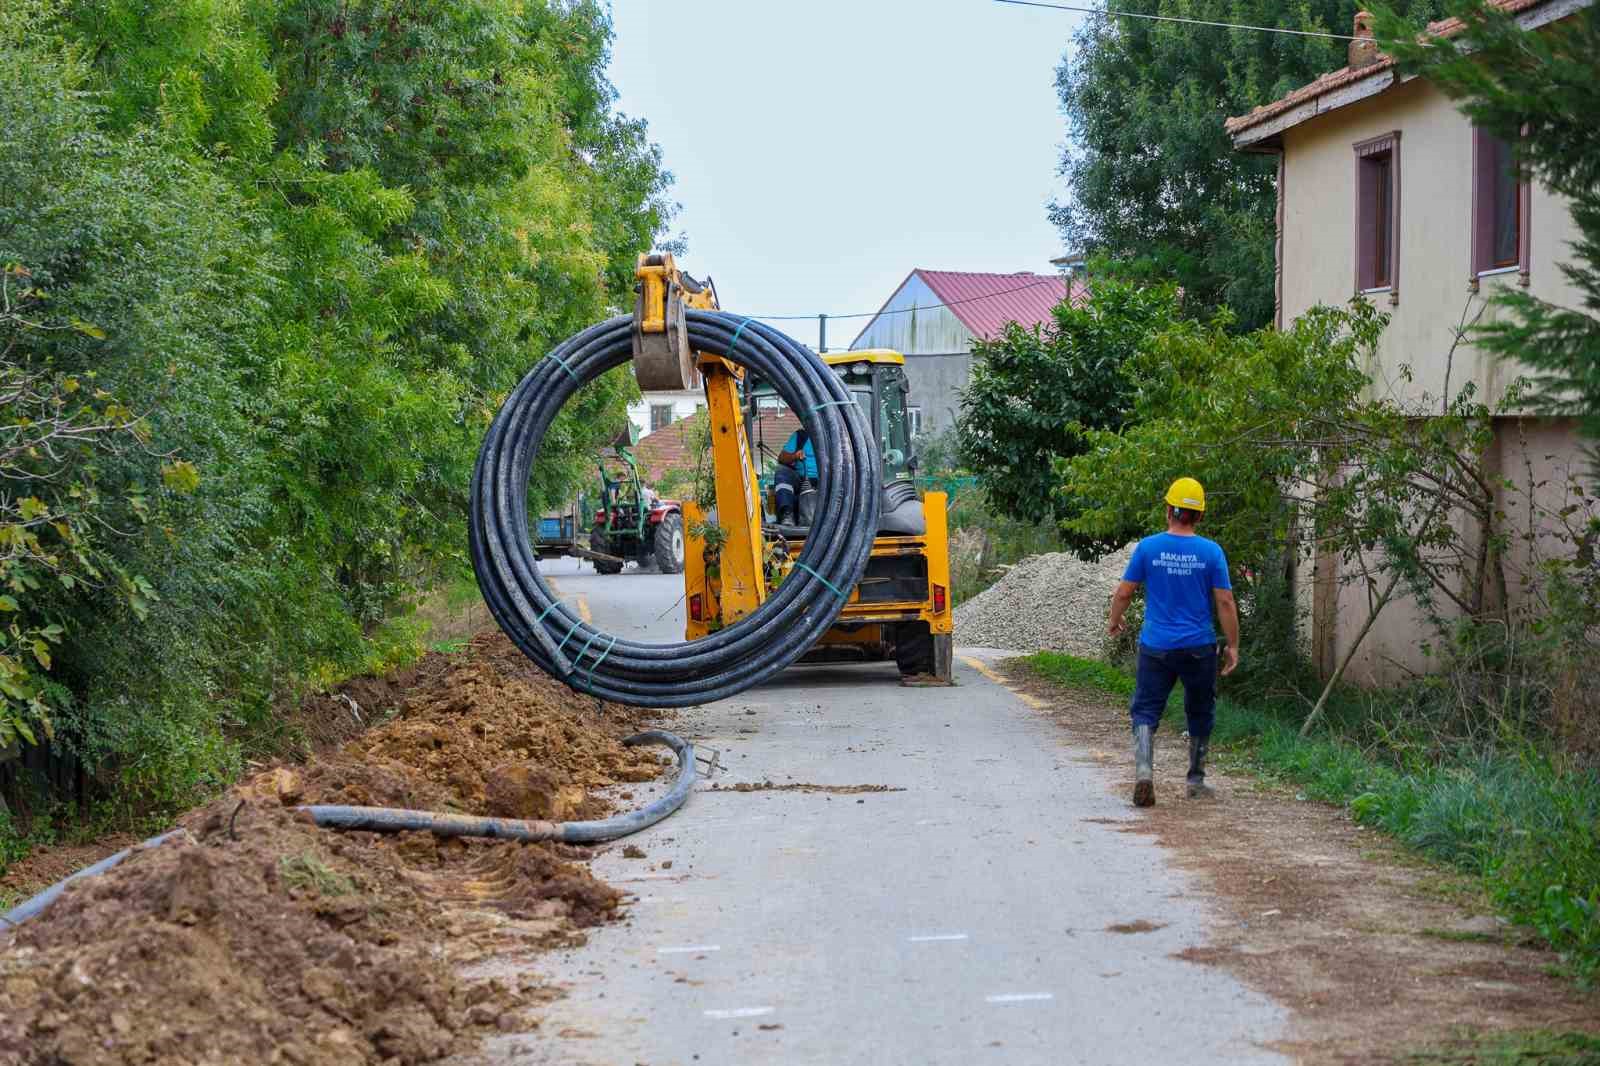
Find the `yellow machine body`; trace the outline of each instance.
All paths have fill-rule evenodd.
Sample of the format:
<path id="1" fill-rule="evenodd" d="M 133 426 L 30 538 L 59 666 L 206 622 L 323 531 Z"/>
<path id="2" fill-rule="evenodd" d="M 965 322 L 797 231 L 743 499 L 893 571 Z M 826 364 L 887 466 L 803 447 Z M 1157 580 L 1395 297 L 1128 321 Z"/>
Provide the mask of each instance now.
<path id="1" fill-rule="evenodd" d="M 721 358 L 696 352 L 693 359 L 704 385 L 716 498 L 717 522 L 709 523 L 703 509 L 693 501 L 684 502 L 685 538 L 686 639 L 695 640 L 718 630 L 756 609 L 791 572 L 805 539 L 770 535 L 764 529 L 768 500 L 762 498 L 754 448 L 747 432 L 741 392 L 743 369 Z M 813 659 L 871 660 L 889 658 L 898 635 L 920 622 L 944 652 L 934 658 L 933 680 L 949 682 L 949 645 L 953 628 L 949 557 L 948 500 L 943 492 L 930 492 L 921 497 L 925 529 L 918 535 L 881 534 L 875 538 L 865 576 L 849 594 L 838 618 L 807 656 Z M 670 301 L 681 299 L 684 306 L 717 310 L 714 286 L 680 275 L 670 255 L 640 257 L 636 333 L 671 334 L 673 314 Z M 852 367 L 904 367 L 902 353 L 876 349 L 826 354 L 823 361 L 842 374 Z"/>

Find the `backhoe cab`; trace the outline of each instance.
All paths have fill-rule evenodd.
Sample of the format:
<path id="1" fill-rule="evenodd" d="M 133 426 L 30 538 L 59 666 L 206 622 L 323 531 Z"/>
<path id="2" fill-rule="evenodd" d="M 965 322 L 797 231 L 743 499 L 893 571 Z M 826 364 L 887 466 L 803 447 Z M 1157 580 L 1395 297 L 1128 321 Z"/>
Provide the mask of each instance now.
<path id="1" fill-rule="evenodd" d="M 690 388 L 697 370 L 706 392 L 717 506 L 706 514 L 693 502 L 683 503 L 685 532 L 684 570 L 688 616 L 685 639 L 698 639 L 753 611 L 790 573 L 808 535 L 810 510 L 804 486 L 798 521 L 779 525 L 772 489 L 776 457 L 798 422 L 774 389 L 725 359 L 688 350 L 685 309 L 719 309 L 714 287 L 679 272 L 669 254 L 641 257 L 635 319 L 635 369 L 642 389 Z M 902 354 L 885 349 L 827 354 L 823 360 L 838 374 L 878 437 L 882 494 L 879 528 L 864 576 L 846 599 L 836 622 L 801 661 L 876 661 L 894 657 L 905 681 L 949 684 L 952 666 L 952 624 L 946 495 L 938 491 L 918 497 L 907 412 L 909 393 Z"/>

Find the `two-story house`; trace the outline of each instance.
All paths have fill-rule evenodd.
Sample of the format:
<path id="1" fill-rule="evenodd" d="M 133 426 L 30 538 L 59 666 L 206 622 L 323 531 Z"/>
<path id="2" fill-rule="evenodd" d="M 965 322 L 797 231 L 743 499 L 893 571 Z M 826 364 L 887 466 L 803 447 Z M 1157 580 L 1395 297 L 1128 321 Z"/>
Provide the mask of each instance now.
<path id="1" fill-rule="evenodd" d="M 1460 323 L 1474 319 L 1493 292 L 1512 285 L 1554 302 L 1578 307 L 1577 294 L 1557 265 L 1569 259 L 1576 230 L 1566 203 L 1536 183 L 1518 182 L 1507 145 L 1473 126 L 1453 102 L 1424 79 L 1403 76 L 1372 39 L 1368 15 L 1357 15 L 1347 65 L 1225 124 L 1234 145 L 1240 151 L 1274 153 L 1278 157 L 1277 312 L 1280 326 L 1318 304 L 1342 305 L 1358 292 L 1392 316 L 1372 369 L 1375 381 L 1400 399 L 1438 398 L 1472 381 L 1480 398 L 1496 404 L 1519 370 L 1467 347 L 1450 350 Z M 1499 424 L 1493 466 L 1525 487 L 1544 481 L 1542 502 L 1556 506 L 1569 469 L 1582 463 L 1581 449 L 1570 419 L 1506 418 Z M 1339 581 L 1336 559 L 1322 558 L 1301 591 L 1309 599 L 1312 650 L 1320 665 L 1330 669 L 1366 618 L 1365 591 Z M 1426 667 L 1417 612 L 1408 604 L 1397 604 L 1385 612 L 1352 663 L 1351 679 L 1377 683 Z M 1587 6 L 1594 0 L 1499 0 L 1528 29 L 1546 26 Z M 1530 546 L 1514 536 L 1509 567 L 1531 568 Z M 1447 20 L 1430 25 L 1429 34 L 1458 33 L 1461 24 Z"/>

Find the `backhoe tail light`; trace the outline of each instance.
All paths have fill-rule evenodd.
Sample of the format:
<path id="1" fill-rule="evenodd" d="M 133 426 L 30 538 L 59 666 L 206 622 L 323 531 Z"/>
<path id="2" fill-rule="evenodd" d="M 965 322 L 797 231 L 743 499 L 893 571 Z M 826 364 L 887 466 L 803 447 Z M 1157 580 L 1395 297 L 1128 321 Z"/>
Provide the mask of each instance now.
<path id="1" fill-rule="evenodd" d="M 701 594 L 692 594 L 689 598 L 689 612 L 691 620 L 698 622 L 703 621 L 703 602 Z"/>
<path id="2" fill-rule="evenodd" d="M 943 613 L 946 608 L 946 588 L 935 583 L 932 587 L 933 595 L 933 605 L 935 613 Z"/>

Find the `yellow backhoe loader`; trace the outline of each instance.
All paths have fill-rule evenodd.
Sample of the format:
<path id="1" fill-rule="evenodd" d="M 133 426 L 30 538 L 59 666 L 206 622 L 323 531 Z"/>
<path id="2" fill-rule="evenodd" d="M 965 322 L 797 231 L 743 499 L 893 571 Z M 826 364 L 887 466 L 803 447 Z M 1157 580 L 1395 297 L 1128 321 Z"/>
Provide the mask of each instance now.
<path id="1" fill-rule="evenodd" d="M 686 639 L 697 640 L 754 611 L 792 571 L 809 532 L 804 490 L 794 520 L 780 524 L 771 491 L 762 491 L 762 470 L 785 441 L 765 439 L 797 424 L 775 389 L 729 360 L 689 349 L 685 310 L 720 310 L 714 285 L 681 273 L 670 254 L 640 256 L 633 333 L 634 367 L 642 390 L 691 388 L 697 374 L 705 390 L 716 505 L 710 514 L 688 500 L 683 505 L 686 534 L 684 566 L 687 613 Z M 877 481 L 882 487 L 878 528 L 864 576 L 846 596 L 838 618 L 802 661 L 871 661 L 894 657 L 907 683 L 950 683 L 952 663 L 952 617 L 946 495 L 940 491 L 918 496 L 907 412 L 909 389 L 901 353 L 877 349 L 826 354 L 823 361 L 838 375 L 879 440 Z"/>

